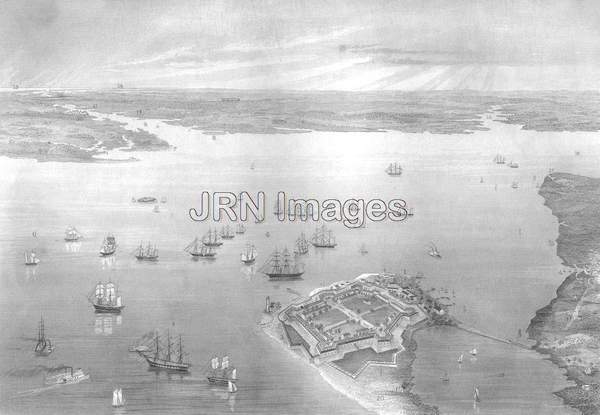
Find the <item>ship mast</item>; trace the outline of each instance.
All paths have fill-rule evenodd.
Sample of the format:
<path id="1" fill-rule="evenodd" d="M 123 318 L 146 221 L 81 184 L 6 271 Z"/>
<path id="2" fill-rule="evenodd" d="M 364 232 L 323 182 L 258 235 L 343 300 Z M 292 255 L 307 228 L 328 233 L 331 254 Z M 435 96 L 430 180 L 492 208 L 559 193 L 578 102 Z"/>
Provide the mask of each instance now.
<path id="1" fill-rule="evenodd" d="M 180 334 L 179 336 L 179 348 L 178 363 L 183 363 L 183 358 L 182 343 L 182 339 Z"/>
<path id="2" fill-rule="evenodd" d="M 170 333 L 171 332 L 167 331 L 167 351 L 166 360 L 170 362 L 171 360 L 171 340 Z"/>

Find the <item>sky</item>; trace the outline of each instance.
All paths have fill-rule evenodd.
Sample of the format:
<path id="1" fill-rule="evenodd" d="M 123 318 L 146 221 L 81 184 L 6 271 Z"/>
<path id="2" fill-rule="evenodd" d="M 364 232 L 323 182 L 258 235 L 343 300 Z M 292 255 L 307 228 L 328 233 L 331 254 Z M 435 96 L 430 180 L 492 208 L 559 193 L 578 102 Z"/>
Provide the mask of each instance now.
<path id="1" fill-rule="evenodd" d="M 558 90 L 600 90 L 600 2 L 596 0 L 230 0 L 77 0 L 0 0 L 0 86 L 111 88 L 121 82 L 126 87 L 328 90 Z"/>

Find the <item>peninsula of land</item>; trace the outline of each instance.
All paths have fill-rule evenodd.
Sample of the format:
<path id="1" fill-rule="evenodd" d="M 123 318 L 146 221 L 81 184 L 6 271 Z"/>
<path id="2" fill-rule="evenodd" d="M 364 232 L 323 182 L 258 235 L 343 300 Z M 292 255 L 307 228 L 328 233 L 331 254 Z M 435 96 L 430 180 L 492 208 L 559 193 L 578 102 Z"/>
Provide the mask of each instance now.
<path id="1" fill-rule="evenodd" d="M 584 415 L 600 414 L 600 197 L 600 179 L 591 178 L 564 173 L 553 173 L 546 177 L 539 193 L 545 198 L 545 203 L 559 220 L 559 235 L 557 241 L 557 253 L 565 265 L 575 269 L 557 289 L 557 296 L 545 307 L 539 310 L 531 321 L 528 331 L 530 337 L 536 340 L 536 348 L 539 352 L 550 355 L 553 362 L 567 370 L 567 376 L 576 382 L 576 386 L 566 388 L 556 393 L 560 397 L 569 405 L 580 410 Z"/>
<path id="2" fill-rule="evenodd" d="M 412 337 L 415 330 L 435 324 L 454 324 L 448 312 L 449 304 L 442 299 L 433 298 L 422 290 L 414 276 L 383 274 L 363 274 L 354 280 L 340 282 L 315 290 L 306 298 L 301 298 L 279 311 L 268 324 L 263 324 L 263 328 L 270 336 L 318 369 L 322 376 L 337 389 L 356 399 L 368 409 L 381 413 L 438 414 L 437 408 L 423 403 L 418 396 L 411 392 L 412 384 L 411 366 L 415 357 L 414 353 L 416 345 Z"/>

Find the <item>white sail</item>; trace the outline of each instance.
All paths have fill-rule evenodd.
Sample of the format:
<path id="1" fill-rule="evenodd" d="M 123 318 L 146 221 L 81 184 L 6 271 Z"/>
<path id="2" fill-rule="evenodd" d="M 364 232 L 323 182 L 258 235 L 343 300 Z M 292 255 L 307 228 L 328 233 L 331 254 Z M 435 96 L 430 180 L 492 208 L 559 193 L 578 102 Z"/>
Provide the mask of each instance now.
<path id="1" fill-rule="evenodd" d="M 104 296 L 104 284 L 100 283 L 99 282 L 96 286 L 95 291 L 95 297 L 98 298 L 103 298 Z"/>
<path id="2" fill-rule="evenodd" d="M 118 403 L 119 405 L 123 405 L 122 389 L 120 387 L 118 390 Z"/>
<path id="3" fill-rule="evenodd" d="M 118 389 L 115 389 L 113 392 L 112 406 L 119 406 L 119 400 Z"/>
<path id="4" fill-rule="evenodd" d="M 229 381 L 228 382 L 228 389 L 229 393 L 235 393 L 237 391 L 237 387 L 236 386 L 233 382 Z"/>
<path id="5" fill-rule="evenodd" d="M 120 295 L 118 298 L 117 296 L 116 304 L 118 307 L 122 306 L 122 299 Z"/>
<path id="6" fill-rule="evenodd" d="M 105 287 L 105 296 L 109 301 L 113 301 L 115 297 L 115 287 L 114 283 L 110 282 L 108 282 Z"/>
<path id="7" fill-rule="evenodd" d="M 236 378 L 237 380 L 237 370 L 235 367 L 232 371 L 231 376 L 231 378 L 235 380 Z"/>
<path id="8" fill-rule="evenodd" d="M 216 357 L 212 359 L 211 362 L 212 369 L 217 369 L 219 366 L 219 361 L 218 357 Z"/>
<path id="9" fill-rule="evenodd" d="M 229 360 L 228 356 L 224 356 L 222 359 L 221 368 L 223 369 L 227 369 L 229 366 Z"/>

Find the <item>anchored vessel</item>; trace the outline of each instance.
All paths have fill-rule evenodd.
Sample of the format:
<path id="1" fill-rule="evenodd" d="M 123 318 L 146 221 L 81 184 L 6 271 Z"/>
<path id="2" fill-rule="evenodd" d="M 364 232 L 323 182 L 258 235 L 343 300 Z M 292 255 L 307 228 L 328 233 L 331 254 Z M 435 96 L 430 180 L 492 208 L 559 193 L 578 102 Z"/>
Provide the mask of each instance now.
<path id="1" fill-rule="evenodd" d="M 390 163 L 386 170 L 386 173 L 391 176 L 399 176 L 401 175 L 403 171 L 401 165 L 397 162 L 393 162 L 395 163 Z"/>
<path id="2" fill-rule="evenodd" d="M 65 241 L 70 242 L 74 242 L 79 240 L 82 236 L 77 230 L 77 229 L 71 226 L 66 229 L 65 234 Z"/>
<path id="3" fill-rule="evenodd" d="M 156 203 L 157 201 L 158 200 L 154 197 L 144 197 L 137 199 L 137 202 L 140 203 Z"/>
<path id="4" fill-rule="evenodd" d="M 365 244 L 363 243 L 360 248 L 359 252 L 364 255 L 368 253 L 368 250 Z"/>
<path id="5" fill-rule="evenodd" d="M 123 407 L 125 403 L 122 392 L 122 388 L 118 388 L 113 391 L 112 406 L 113 407 Z"/>
<path id="6" fill-rule="evenodd" d="M 323 248 L 333 248 L 337 245 L 335 237 L 332 235 L 332 231 L 327 229 L 324 224 L 323 226 L 317 228 L 311 240 L 312 245 L 316 247 Z"/>
<path id="7" fill-rule="evenodd" d="M 441 260 L 441 255 L 438 250 L 436 246 L 433 242 L 430 242 L 430 246 L 429 255 L 435 258 L 440 258 Z"/>
<path id="8" fill-rule="evenodd" d="M 242 223 L 241 223 L 236 226 L 236 230 L 235 233 L 238 234 L 244 234 L 246 232 L 246 228 L 244 224 Z"/>
<path id="9" fill-rule="evenodd" d="M 493 161 L 497 164 L 505 164 L 506 160 L 504 156 L 500 154 L 498 154 L 494 157 Z"/>
<path id="10" fill-rule="evenodd" d="M 166 348 L 160 342 L 158 333 L 156 333 L 154 341 L 154 353 L 147 351 L 138 352 L 148 363 L 151 368 L 163 369 L 181 372 L 188 372 L 191 365 L 189 362 L 185 362 L 181 334 L 179 337 L 177 348 L 177 356 L 174 360 L 172 353 L 173 344 L 169 332 L 167 332 L 167 337 Z"/>
<path id="11" fill-rule="evenodd" d="M 210 368 L 207 374 L 207 379 L 210 384 L 213 384 L 227 386 L 231 389 L 230 384 L 234 384 L 237 380 L 237 370 L 234 366 L 230 364 L 228 356 L 224 356 L 222 359 L 215 357 L 210 360 Z M 234 393 L 237 388 L 236 387 L 235 390 L 229 390 Z"/>
<path id="12" fill-rule="evenodd" d="M 36 345 L 34 350 L 35 350 L 36 355 L 41 356 L 48 356 L 53 351 L 53 347 L 52 343 L 50 339 L 45 337 L 45 330 L 43 318 L 41 318 L 38 329 L 38 337 Z"/>
<path id="13" fill-rule="evenodd" d="M 519 186 L 519 185 L 518 181 L 513 181 L 511 185 L 511 186 L 513 189 L 517 189 Z"/>
<path id="14" fill-rule="evenodd" d="M 296 239 L 294 253 L 299 255 L 303 255 L 308 253 L 309 251 L 309 243 L 306 238 L 304 233 L 301 233 L 301 234 L 297 240 Z"/>
<path id="15" fill-rule="evenodd" d="M 222 239 L 232 239 L 236 236 L 229 225 L 227 225 L 223 227 L 222 226 L 220 235 Z"/>
<path id="16" fill-rule="evenodd" d="M 108 283 L 98 282 L 93 292 L 88 297 L 96 312 L 101 313 L 120 313 L 125 306 L 122 303 L 122 298 L 118 293 L 118 289 L 115 283 L 109 281 Z"/>
<path id="17" fill-rule="evenodd" d="M 36 265 L 40 262 L 39 257 L 38 259 L 34 250 L 30 250 L 25 252 L 25 265 Z"/>
<path id="18" fill-rule="evenodd" d="M 205 257 L 210 258 L 215 257 L 216 253 L 213 247 L 204 245 L 200 240 L 196 237 L 184 250 L 194 257 Z"/>
<path id="19" fill-rule="evenodd" d="M 135 256 L 138 260 L 145 261 L 158 261 L 158 250 L 155 245 L 153 245 L 149 242 L 144 250 L 143 243 L 141 243 L 136 251 Z"/>
<path id="20" fill-rule="evenodd" d="M 282 252 L 276 249 L 261 268 L 260 271 L 272 279 L 287 278 L 299 278 L 304 272 L 302 264 L 298 263 L 294 257 L 293 258 L 285 247 Z"/>
<path id="21" fill-rule="evenodd" d="M 45 383 L 49 385 L 58 384 L 73 384 L 78 383 L 84 380 L 89 379 L 89 374 L 85 374 L 83 370 L 79 368 L 75 370 L 70 366 L 62 367 L 62 371 L 59 373 L 46 376 Z"/>
<path id="22" fill-rule="evenodd" d="M 254 245 L 249 243 L 248 243 L 243 251 L 242 250 L 241 257 L 241 261 L 245 264 L 251 264 L 255 262 L 257 255 L 257 253 Z"/>
<path id="23" fill-rule="evenodd" d="M 516 162 L 511 161 L 508 165 L 508 167 L 513 168 L 518 168 L 519 166 L 520 165 Z"/>
<path id="24" fill-rule="evenodd" d="M 116 248 L 117 246 L 115 237 L 111 234 L 108 234 L 104 239 L 100 251 L 100 255 L 103 256 L 108 256 L 113 254 L 116 252 Z"/>
<path id="25" fill-rule="evenodd" d="M 222 245 L 223 243 L 220 238 L 216 230 L 210 230 L 210 228 L 208 232 L 202 239 L 202 241 L 205 246 L 213 247 L 217 247 Z"/>

